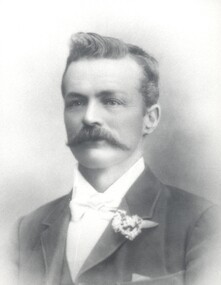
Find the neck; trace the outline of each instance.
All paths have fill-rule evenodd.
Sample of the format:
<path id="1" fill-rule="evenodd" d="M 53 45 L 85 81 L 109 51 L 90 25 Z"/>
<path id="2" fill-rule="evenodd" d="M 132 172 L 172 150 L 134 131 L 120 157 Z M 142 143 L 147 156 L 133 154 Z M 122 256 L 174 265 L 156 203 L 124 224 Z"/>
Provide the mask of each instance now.
<path id="1" fill-rule="evenodd" d="M 139 154 L 138 156 L 131 158 L 130 158 L 122 163 L 106 168 L 96 169 L 88 168 L 81 165 L 79 165 L 79 170 L 81 173 L 90 184 L 99 192 L 104 192 L 119 178 L 139 159 L 142 155 L 143 154 Z"/>

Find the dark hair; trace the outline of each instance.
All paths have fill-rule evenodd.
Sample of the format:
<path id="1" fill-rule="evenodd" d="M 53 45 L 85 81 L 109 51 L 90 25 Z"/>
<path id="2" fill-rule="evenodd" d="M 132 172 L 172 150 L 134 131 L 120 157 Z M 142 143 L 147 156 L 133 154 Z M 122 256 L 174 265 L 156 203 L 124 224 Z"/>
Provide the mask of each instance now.
<path id="1" fill-rule="evenodd" d="M 146 106 L 150 106 L 154 104 L 158 101 L 159 95 L 158 80 L 159 82 L 158 64 L 156 60 L 141 48 L 137 46 L 130 44 L 125 43 L 118 39 L 110 37 L 106 37 L 93 33 L 85 33 L 81 32 L 74 34 L 71 38 L 71 42 L 69 55 L 67 59 L 66 66 L 63 76 L 62 81 L 62 93 L 64 94 L 63 78 L 70 64 L 81 59 L 98 59 L 102 58 L 117 59 L 123 58 L 128 55 L 132 58 L 141 66 L 143 70 L 144 78 L 141 80 L 140 91 L 144 99 Z"/>

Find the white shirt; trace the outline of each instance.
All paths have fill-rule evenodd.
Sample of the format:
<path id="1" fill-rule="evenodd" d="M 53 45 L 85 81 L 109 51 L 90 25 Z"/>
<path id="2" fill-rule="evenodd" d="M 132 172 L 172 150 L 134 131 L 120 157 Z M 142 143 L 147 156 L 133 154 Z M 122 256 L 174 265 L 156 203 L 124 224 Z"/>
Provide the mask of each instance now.
<path id="1" fill-rule="evenodd" d="M 68 263 L 71 274 L 72 280 L 75 281 L 77 275 L 80 269 L 92 250 L 95 245 L 101 236 L 108 225 L 110 220 L 103 219 L 98 211 L 91 209 L 89 209 L 80 220 L 77 221 L 71 220 L 69 224 L 67 236 L 67 240 L 66 253 Z M 131 186 L 137 179 L 143 171 L 145 167 L 144 160 L 145 159 L 141 158 L 128 170 L 116 181 L 103 193 L 99 193 L 99 195 L 105 196 L 109 199 L 113 200 L 112 206 L 117 208 L 120 204 L 122 199 L 125 195 Z M 88 182 L 81 174 L 78 169 L 78 166 L 74 170 L 74 179 L 72 200 L 76 198 L 77 199 L 88 199 L 88 197 L 98 194 L 98 192 Z"/>

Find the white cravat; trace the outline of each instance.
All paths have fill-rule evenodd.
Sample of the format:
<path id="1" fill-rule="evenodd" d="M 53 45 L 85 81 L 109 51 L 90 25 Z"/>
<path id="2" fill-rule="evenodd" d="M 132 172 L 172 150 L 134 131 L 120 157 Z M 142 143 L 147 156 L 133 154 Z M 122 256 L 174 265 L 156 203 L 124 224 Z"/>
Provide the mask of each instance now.
<path id="1" fill-rule="evenodd" d="M 70 206 L 72 219 L 73 222 L 76 222 L 83 218 L 85 214 L 89 211 L 97 211 L 102 218 L 107 219 L 111 219 L 111 218 L 116 210 L 116 208 L 118 205 L 118 199 L 114 199 L 110 197 L 104 197 L 106 196 L 102 194 L 104 193 L 98 193 L 96 194 L 91 196 L 87 198 L 75 198 L 70 202 Z"/>
<path id="2" fill-rule="evenodd" d="M 121 202 L 122 199 L 131 186 L 144 170 L 145 166 L 143 158 L 140 158 L 135 164 L 114 183 L 103 193 L 98 193 L 86 180 L 81 174 L 76 166 L 74 173 L 74 180 L 72 201 L 70 203 L 70 207 L 72 214 L 72 218 L 69 225 L 67 237 L 66 255 L 72 279 L 74 282 L 80 269 L 104 231 L 109 223 L 112 216 L 108 216 L 97 210 L 96 207 L 87 207 L 79 214 L 75 202 L 85 203 L 83 202 L 95 198 L 95 200 L 99 199 L 103 200 L 106 207 L 106 201 L 108 201 L 108 207 L 113 208 L 117 208 Z"/>

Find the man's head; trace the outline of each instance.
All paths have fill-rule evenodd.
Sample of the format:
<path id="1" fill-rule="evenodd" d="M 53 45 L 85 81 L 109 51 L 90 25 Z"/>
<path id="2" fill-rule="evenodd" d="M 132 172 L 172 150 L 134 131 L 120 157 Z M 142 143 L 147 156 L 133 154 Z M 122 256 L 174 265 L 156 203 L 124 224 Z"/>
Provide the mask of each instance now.
<path id="1" fill-rule="evenodd" d="M 142 145 L 144 136 L 152 132 L 157 125 L 159 118 L 159 107 L 156 103 L 159 95 L 158 88 L 158 74 L 156 66 L 156 61 L 141 49 L 137 47 L 123 43 L 122 41 L 112 38 L 102 37 L 95 34 L 88 34 L 78 33 L 72 40 L 72 44 L 66 67 L 62 81 L 62 89 L 65 105 L 64 116 L 68 140 L 68 144 L 80 164 L 88 168 L 105 168 L 128 161 L 134 162 L 141 156 L 142 150 Z"/>

